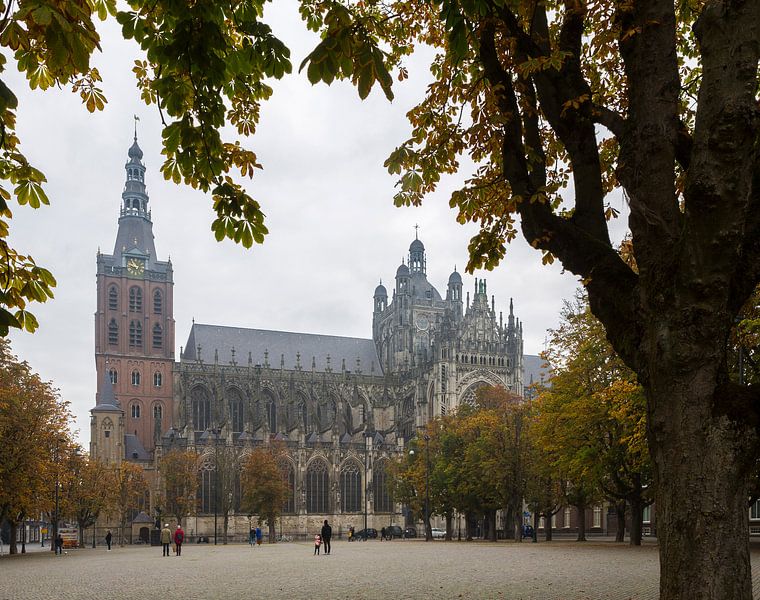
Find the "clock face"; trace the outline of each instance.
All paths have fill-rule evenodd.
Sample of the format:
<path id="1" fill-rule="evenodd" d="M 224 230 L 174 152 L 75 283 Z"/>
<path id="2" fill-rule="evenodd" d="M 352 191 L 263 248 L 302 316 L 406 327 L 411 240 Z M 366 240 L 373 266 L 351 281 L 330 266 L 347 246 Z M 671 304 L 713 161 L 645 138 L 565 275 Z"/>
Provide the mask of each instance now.
<path id="1" fill-rule="evenodd" d="M 420 315 L 416 317 L 415 323 L 418 330 L 424 331 L 427 330 L 429 326 L 429 322 L 426 315 Z"/>
<path id="2" fill-rule="evenodd" d="M 134 258 L 130 258 L 127 262 L 127 270 L 129 274 L 136 275 L 141 275 L 144 271 L 145 266 L 143 261 Z"/>

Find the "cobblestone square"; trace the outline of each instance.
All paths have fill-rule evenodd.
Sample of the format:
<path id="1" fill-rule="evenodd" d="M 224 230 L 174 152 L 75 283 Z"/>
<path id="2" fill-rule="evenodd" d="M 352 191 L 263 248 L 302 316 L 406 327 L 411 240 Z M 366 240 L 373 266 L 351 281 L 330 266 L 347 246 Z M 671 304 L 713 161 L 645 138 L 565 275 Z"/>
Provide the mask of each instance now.
<path id="1" fill-rule="evenodd" d="M 73 550 L 57 558 L 49 552 L 33 552 L 23 556 L 0 557 L 0 599 L 53 599 L 68 600 L 116 598 L 164 599 L 251 598 L 280 598 L 310 600 L 315 598 L 408 599 L 480 599 L 485 598 L 525 600 L 633 599 L 656 600 L 658 587 L 658 557 L 656 545 L 649 543 L 639 548 L 594 541 L 583 544 L 568 541 L 534 544 L 401 541 L 354 543 L 334 541 L 331 556 L 314 556 L 311 542 L 282 543 L 252 548 L 247 545 L 185 545 L 181 557 L 162 558 L 160 547 L 125 547 L 106 552 L 105 548 Z M 760 570 L 760 552 L 752 551 L 752 563 L 756 581 Z"/>

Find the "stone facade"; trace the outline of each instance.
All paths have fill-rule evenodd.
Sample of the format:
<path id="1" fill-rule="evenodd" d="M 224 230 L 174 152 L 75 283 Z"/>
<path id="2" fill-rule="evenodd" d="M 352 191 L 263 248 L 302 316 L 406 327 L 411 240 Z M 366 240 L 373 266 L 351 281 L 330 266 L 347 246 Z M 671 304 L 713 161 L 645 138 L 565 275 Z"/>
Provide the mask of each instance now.
<path id="1" fill-rule="evenodd" d="M 475 280 L 473 297 L 463 297 L 463 279 L 455 269 L 449 278 L 444 298 L 427 279 L 425 245 L 415 237 L 409 249 L 408 262 L 398 267 L 391 301 L 382 283 L 375 289 L 371 339 L 293 333 L 193 323 L 178 362 L 174 360 L 174 333 L 171 262 L 157 261 L 145 190 L 142 154 L 136 141 L 131 148 L 114 255 L 97 254 L 96 362 L 100 386 L 92 416 L 92 455 L 109 462 L 137 461 L 154 471 L 153 483 L 160 486 L 159 459 L 169 448 L 187 448 L 199 454 L 199 512 L 187 522 L 198 536 L 212 533 L 215 456 L 221 446 L 234 452 L 240 463 L 253 448 L 277 441 L 288 449 L 284 467 L 293 492 L 282 520 L 283 533 L 306 535 L 327 517 L 339 529 L 383 526 L 402 523 L 406 515 L 388 496 L 384 480 L 387 466 L 427 421 L 474 400 L 476 390 L 483 385 L 501 385 L 519 395 L 539 374 L 540 360 L 523 355 L 522 328 L 510 302 L 507 320 L 496 310 L 495 297 L 488 298 L 486 280 Z M 249 525 L 247 515 L 234 514 L 231 533 Z M 135 339 L 138 328 L 144 337 Z"/>

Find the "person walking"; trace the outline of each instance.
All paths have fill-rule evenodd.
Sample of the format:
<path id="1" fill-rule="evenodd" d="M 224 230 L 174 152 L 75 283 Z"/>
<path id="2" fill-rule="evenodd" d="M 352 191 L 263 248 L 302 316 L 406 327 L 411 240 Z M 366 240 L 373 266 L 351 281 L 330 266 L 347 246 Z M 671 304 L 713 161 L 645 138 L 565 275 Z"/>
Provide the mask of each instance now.
<path id="1" fill-rule="evenodd" d="M 57 555 L 62 554 L 63 550 L 63 541 L 62 534 L 59 533 L 55 540 L 55 554 Z"/>
<path id="2" fill-rule="evenodd" d="M 257 526 L 255 530 L 256 542 L 257 545 L 260 546 L 262 542 L 262 531 L 260 526 Z"/>
<path id="3" fill-rule="evenodd" d="M 321 536 L 324 546 L 325 551 L 324 552 L 325 555 L 329 555 L 331 548 L 331 539 L 332 529 L 329 524 L 327 519 L 324 519 L 324 524 L 321 529 Z"/>
<path id="4" fill-rule="evenodd" d="M 184 532 L 179 524 L 178 524 L 175 531 L 174 536 L 174 542 L 176 546 L 176 556 L 181 556 L 181 549 L 184 539 Z"/>
<path id="5" fill-rule="evenodd" d="M 314 551 L 314 555 L 319 555 L 320 551 L 320 547 L 322 542 L 321 536 L 320 534 L 316 534 L 314 538 L 314 542 L 315 546 Z"/>
<path id="6" fill-rule="evenodd" d="M 161 541 L 163 548 L 163 556 L 170 556 L 170 546 L 172 535 L 170 530 L 168 524 L 165 524 L 161 532 Z"/>
<path id="7" fill-rule="evenodd" d="M 112 534 L 110 528 L 109 530 L 108 528 L 106 536 L 105 534 L 105 539 L 107 546 L 107 551 L 111 551 Z"/>
<path id="8" fill-rule="evenodd" d="M 383 526 L 383 528 L 381 528 L 381 534 L 380 541 L 383 541 L 385 538 L 386 534 L 386 530 Z"/>

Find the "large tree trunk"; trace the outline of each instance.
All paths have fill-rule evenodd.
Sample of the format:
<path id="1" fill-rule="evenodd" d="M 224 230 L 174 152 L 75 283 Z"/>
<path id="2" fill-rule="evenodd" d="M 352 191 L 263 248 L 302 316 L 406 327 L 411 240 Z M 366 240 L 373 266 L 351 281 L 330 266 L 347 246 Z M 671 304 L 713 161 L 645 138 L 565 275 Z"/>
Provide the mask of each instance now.
<path id="1" fill-rule="evenodd" d="M 496 509 L 488 511 L 489 528 L 488 529 L 488 540 L 495 542 L 497 541 L 496 513 L 497 513 Z"/>
<path id="2" fill-rule="evenodd" d="M 640 546 L 642 541 L 643 513 L 644 507 L 644 503 L 639 495 L 635 495 L 630 498 L 631 508 L 631 518 L 630 541 L 630 545 L 636 546 Z"/>
<path id="3" fill-rule="evenodd" d="M 452 537 L 453 520 L 453 516 L 450 512 L 445 514 L 446 528 L 445 538 L 447 541 L 451 541 Z"/>
<path id="4" fill-rule="evenodd" d="M 626 506 L 626 500 L 619 500 L 615 505 L 616 518 L 617 524 L 616 538 L 616 542 L 624 542 L 625 532 Z"/>
<path id="5" fill-rule="evenodd" d="M 545 541 L 549 542 L 552 541 L 553 536 L 552 519 L 552 513 L 544 513 L 545 523 Z"/>
<path id="6" fill-rule="evenodd" d="M 16 540 L 17 536 L 17 523 L 13 521 L 9 523 L 10 527 L 9 552 L 11 554 L 17 554 L 18 552 L 17 544 Z"/>
<path id="7" fill-rule="evenodd" d="M 268 519 L 269 537 L 268 543 L 275 543 L 276 539 L 276 518 Z"/>
<path id="8" fill-rule="evenodd" d="M 475 520 L 471 513 L 466 513 L 465 516 L 466 541 L 472 541 L 473 537 L 474 520 Z"/>
<path id="9" fill-rule="evenodd" d="M 228 541 L 228 533 L 229 517 L 229 513 L 225 512 L 223 516 L 223 545 L 227 545 Z"/>
<path id="10" fill-rule="evenodd" d="M 576 541 L 580 542 L 582 541 L 586 541 L 586 504 L 582 505 L 576 506 L 578 513 L 578 535 Z"/>
<path id="11" fill-rule="evenodd" d="M 666 371 L 649 386 L 649 436 L 655 476 L 655 494 L 661 567 L 660 580 L 660 600 L 693 599 L 748 600 L 752 598 L 748 535 L 748 512 L 749 474 L 754 463 L 752 459 L 756 438 L 749 424 L 714 413 L 721 408 L 714 397 L 715 367 L 708 367 L 676 377 Z"/>

